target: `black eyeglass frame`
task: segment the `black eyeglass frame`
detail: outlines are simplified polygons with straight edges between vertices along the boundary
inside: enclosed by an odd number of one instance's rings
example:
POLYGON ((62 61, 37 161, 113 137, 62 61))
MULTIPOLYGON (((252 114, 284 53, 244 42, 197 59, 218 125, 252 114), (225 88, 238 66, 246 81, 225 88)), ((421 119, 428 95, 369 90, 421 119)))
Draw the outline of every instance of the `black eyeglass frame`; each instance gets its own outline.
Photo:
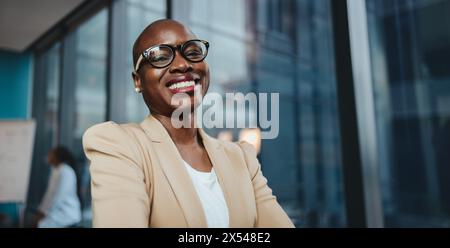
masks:
POLYGON ((182 44, 181 44, 175 46, 168 44, 160 44, 152 46, 148 48, 141 54, 136 63, 135 70, 136 73, 140 68, 141 63, 145 60, 148 60, 148 56, 150 51, 156 47, 167 47, 171 49, 173 54, 171 61, 166 65, 164 66, 156 66, 150 62, 149 62, 153 67, 158 68, 164 68, 168 66, 172 63, 175 58, 177 49, 180 52, 181 56, 187 60, 194 63, 198 63, 201 62, 207 57, 209 48, 209 42, 205 40, 197 39, 193 39, 187 41, 182 44), (201 60, 192 60, 186 57, 184 53, 182 52, 186 44, 188 44, 192 42, 200 42, 204 44, 206 48, 206 52, 204 56, 201 60))

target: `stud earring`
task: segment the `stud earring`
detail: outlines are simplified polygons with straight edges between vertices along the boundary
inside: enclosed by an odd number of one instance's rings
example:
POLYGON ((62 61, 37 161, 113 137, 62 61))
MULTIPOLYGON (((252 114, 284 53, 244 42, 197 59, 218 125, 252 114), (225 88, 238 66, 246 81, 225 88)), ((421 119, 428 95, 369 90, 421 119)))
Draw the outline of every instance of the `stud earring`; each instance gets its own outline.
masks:
POLYGON ((135 89, 136 93, 141 93, 141 89, 137 87, 135 89))

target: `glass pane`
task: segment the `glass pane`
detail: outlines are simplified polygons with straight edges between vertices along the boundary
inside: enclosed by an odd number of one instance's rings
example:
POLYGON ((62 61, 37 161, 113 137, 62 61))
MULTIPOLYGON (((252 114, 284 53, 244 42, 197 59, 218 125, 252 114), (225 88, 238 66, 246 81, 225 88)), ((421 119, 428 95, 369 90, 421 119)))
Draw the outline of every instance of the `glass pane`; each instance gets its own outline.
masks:
POLYGON ((141 6, 146 9, 145 12, 152 12, 152 11, 158 14, 165 13, 166 9, 166 0, 150 0, 152 1, 144 0, 125 0, 130 4, 136 6, 141 6))
POLYGON ((75 154, 78 161, 78 169, 77 173, 79 178, 80 195, 83 211, 83 221, 82 225, 90 226, 91 222, 90 201, 90 179, 86 159, 82 150, 82 136, 86 129, 93 125, 104 121, 106 117, 106 83, 107 61, 107 28, 108 14, 107 9, 104 9, 84 23, 75 31, 75 42, 74 63, 67 66, 74 66, 74 95, 74 113, 63 113, 63 116, 74 115, 73 120, 71 132, 72 140, 70 147, 75 154))
POLYGON ((450 227, 450 183, 447 178, 450 172, 450 158, 448 150, 450 146, 450 37, 450 0, 368 0, 367 5, 376 112, 379 145, 383 203, 386 227, 450 227))
POLYGON ((76 87, 75 92, 76 110, 75 127, 73 135, 75 139, 80 139, 85 130, 94 124, 104 121, 106 112, 106 78, 107 26, 107 9, 100 12, 95 16, 79 27, 76 33, 76 87))
MULTIPOLYGON (((259 156, 263 171, 279 201, 298 227, 345 227, 344 198, 342 188, 341 166, 336 87, 330 6, 330 0, 267 1, 173 0, 173 17, 188 25, 199 38, 210 41, 210 51, 206 60, 210 67, 212 84, 208 92, 216 92, 223 96, 227 93, 280 93, 279 114, 280 118, 279 137, 271 140, 265 139, 261 141, 261 150, 259 156), (275 12, 272 6, 278 6, 275 12)), ((244 129, 222 129, 216 128, 207 130, 211 135, 237 141, 244 129)), ((234 111, 247 111, 250 109, 234 109, 234 111)), ((258 113, 254 112, 250 116, 256 117, 258 113)))
POLYGON ((36 131, 33 155, 26 210, 25 221, 24 225, 28 228, 34 216, 47 187, 47 180, 51 166, 47 162, 47 154, 50 149, 57 144, 58 140, 59 126, 58 114, 59 110, 60 90, 60 43, 57 43, 42 54, 36 54, 34 58, 36 65, 34 88, 33 113, 33 117, 36 121, 36 131))
POLYGON ((46 101, 45 126, 46 139, 49 144, 57 144, 58 124, 58 115, 59 97, 60 67, 60 45, 61 44, 57 43, 46 53, 45 57, 47 62, 45 68, 46 81, 47 85, 46 92, 46 101))
POLYGON ((128 84, 125 91, 126 105, 126 121, 140 122, 150 113, 143 101, 141 94, 136 94, 131 76, 131 72, 133 71, 132 48, 135 40, 146 26, 155 20, 165 18, 166 14, 166 1, 158 0, 160 1, 135 0, 131 1, 129 0, 125 6, 123 5, 126 9, 126 15, 127 23, 125 32, 126 36, 126 47, 121 48, 128 52, 126 57, 123 58, 121 69, 126 76, 128 84))

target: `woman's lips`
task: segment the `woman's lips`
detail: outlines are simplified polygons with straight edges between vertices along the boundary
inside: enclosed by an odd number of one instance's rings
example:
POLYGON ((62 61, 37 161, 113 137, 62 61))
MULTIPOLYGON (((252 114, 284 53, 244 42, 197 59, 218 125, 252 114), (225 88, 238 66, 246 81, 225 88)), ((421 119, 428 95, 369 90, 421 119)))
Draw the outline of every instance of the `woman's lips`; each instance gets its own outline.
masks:
POLYGON ((183 81, 171 84, 172 85, 168 86, 169 90, 174 94, 181 93, 193 92, 195 88, 195 82, 194 80, 191 80, 187 81, 183 81))

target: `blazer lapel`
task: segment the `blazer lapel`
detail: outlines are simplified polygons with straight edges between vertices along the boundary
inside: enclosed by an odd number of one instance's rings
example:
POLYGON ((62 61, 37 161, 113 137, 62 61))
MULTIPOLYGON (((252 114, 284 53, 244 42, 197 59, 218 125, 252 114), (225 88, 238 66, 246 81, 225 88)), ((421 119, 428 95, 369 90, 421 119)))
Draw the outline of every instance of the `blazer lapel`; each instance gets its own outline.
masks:
POLYGON ((207 227, 207 224, 202 205, 189 175, 183 163, 182 158, 164 126, 156 119, 150 115, 141 123, 141 126, 149 137, 153 144, 153 148, 157 157, 156 161, 162 169, 184 214, 188 227, 207 227))
MULTIPOLYGON (((182 158, 167 131, 159 121, 150 115, 141 124, 141 125, 152 142, 158 162, 168 180, 184 214, 189 227, 207 227, 207 224, 202 205, 187 171, 183 164, 182 158)), ((201 136, 206 150, 215 170, 228 207, 229 215, 229 227, 244 227, 248 226, 248 222, 244 215, 246 208, 243 202, 249 199, 240 199, 240 190, 234 179, 238 176, 233 168, 232 163, 228 157, 219 141, 209 136, 203 129, 199 128, 199 133, 201 136)))
POLYGON ((246 207, 241 200, 250 200, 248 199, 240 199, 240 195, 241 195, 239 186, 234 179, 238 176, 234 168, 232 163, 225 152, 223 147, 219 141, 209 136, 204 130, 199 128, 199 132, 202 137, 204 145, 215 170, 228 207, 229 215, 229 228, 242 227, 248 227, 247 219, 241 214, 245 214, 246 207))

